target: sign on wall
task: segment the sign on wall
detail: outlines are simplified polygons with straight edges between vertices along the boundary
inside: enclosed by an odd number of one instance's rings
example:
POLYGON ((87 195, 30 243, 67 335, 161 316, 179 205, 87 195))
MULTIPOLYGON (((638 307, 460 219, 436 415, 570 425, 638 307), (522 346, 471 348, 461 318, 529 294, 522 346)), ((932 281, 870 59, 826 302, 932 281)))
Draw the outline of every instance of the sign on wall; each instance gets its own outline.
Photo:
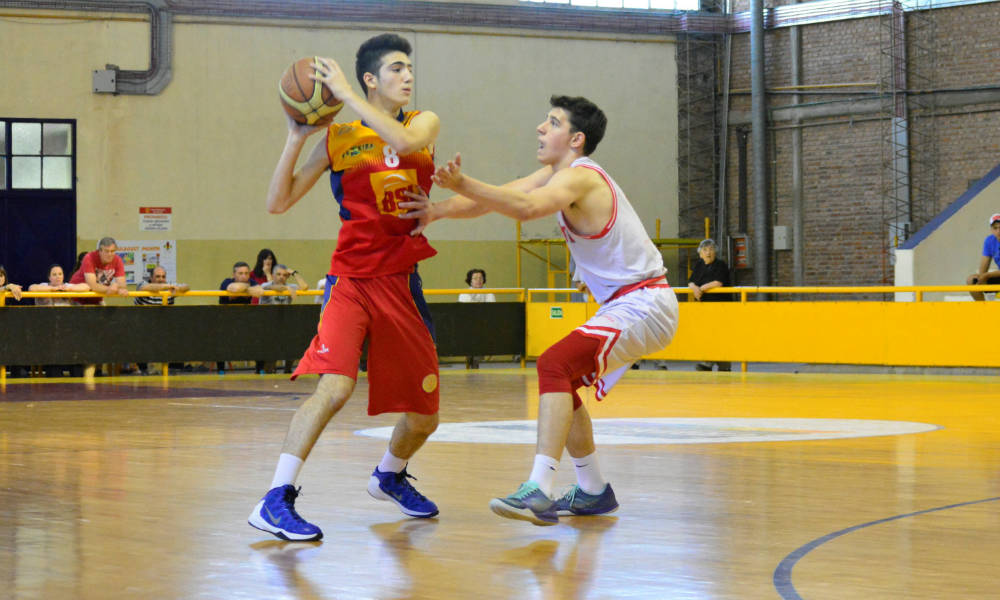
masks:
POLYGON ((172 207, 139 207, 139 231, 168 231, 171 229, 172 207))
POLYGON ((118 248, 117 253, 122 259, 125 265, 126 279, 127 284, 135 284, 148 278, 149 274, 155 266, 160 265, 166 269, 168 282, 178 282, 178 275, 176 261, 176 240, 142 240, 138 241, 118 240, 118 248))

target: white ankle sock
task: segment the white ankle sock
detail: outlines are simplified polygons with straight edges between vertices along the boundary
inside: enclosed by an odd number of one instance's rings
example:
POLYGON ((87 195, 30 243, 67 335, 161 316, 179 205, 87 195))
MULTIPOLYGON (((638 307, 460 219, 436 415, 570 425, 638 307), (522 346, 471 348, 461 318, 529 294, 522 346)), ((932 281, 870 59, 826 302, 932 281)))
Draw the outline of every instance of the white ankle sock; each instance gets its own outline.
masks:
POLYGON ((291 454, 285 453, 280 454, 278 464, 270 487, 271 489, 285 485, 294 485, 296 479, 303 464, 303 460, 291 454))
POLYGON ((596 451, 588 456, 577 458, 571 457, 574 465, 579 487, 586 493, 592 495, 598 495, 604 490, 607 482, 602 476, 599 467, 596 451))
POLYGON ((387 450, 378 466, 378 470, 381 472, 389 472, 400 473, 406 466, 408 461, 394 456, 389 450, 387 450))
POLYGON ((536 454, 534 460, 534 465, 529 480, 535 482, 544 493, 551 498, 555 482, 556 471, 559 464, 559 460, 545 455, 536 454))

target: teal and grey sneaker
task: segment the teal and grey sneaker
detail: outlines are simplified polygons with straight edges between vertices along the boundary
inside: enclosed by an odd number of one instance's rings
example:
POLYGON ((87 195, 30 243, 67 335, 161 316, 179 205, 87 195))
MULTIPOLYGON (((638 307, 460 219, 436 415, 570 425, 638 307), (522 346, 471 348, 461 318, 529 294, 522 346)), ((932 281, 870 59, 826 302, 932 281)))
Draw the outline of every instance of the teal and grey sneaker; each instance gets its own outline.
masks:
POLYGON ((504 498, 494 498, 490 503, 490 507, 493 512, 503 517, 512 519, 529 521, 536 525, 545 526, 558 524, 558 515, 556 511, 555 504, 534 482, 529 481, 522 484, 515 493, 504 498))
POLYGON ((609 482, 600 494, 592 495, 585 492, 576 484, 564 495, 555 501, 555 507, 558 515, 569 516, 569 515, 584 516, 602 515, 611 513, 618 509, 619 505, 609 482))

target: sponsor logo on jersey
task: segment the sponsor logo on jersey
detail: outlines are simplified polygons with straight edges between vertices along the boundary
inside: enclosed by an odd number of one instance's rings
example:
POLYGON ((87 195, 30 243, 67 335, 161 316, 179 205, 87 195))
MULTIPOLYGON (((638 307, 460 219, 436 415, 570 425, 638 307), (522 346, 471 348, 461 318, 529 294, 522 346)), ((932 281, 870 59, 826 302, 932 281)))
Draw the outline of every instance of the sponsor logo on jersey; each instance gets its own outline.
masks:
POLYGON ((346 151, 341 155, 341 159, 359 156, 363 152, 374 150, 375 146, 373 143, 366 143, 354 146, 353 146, 346 151))

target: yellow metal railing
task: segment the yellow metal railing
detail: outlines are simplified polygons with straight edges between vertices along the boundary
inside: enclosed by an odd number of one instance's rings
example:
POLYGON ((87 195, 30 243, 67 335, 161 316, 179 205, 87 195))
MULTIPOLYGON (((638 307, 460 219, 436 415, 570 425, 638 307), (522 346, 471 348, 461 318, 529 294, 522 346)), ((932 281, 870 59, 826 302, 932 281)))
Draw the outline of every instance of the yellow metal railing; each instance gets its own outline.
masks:
MULTIPOLYGON (((932 366, 974 366, 995 367, 993 339, 983 332, 996 320, 997 307, 990 302, 942 302, 922 300, 927 292, 1000 292, 1000 285, 981 286, 957 285, 949 286, 833 286, 789 287, 785 286, 716 288, 706 293, 736 293, 738 302, 681 302, 678 333, 669 347, 645 358, 673 360, 716 360, 741 362, 745 371, 747 362, 795 362, 932 366), (796 295, 867 294, 894 294, 911 293, 913 301, 896 302, 871 300, 750 302, 756 294, 768 294, 771 298, 796 295)), ((482 288, 481 293, 506 294, 525 304, 526 320, 525 356, 536 356, 592 316, 600 306, 593 302, 568 302, 570 294, 579 293, 573 288, 482 288), (562 294, 566 302, 552 302, 551 296, 562 294)), ((25 298, 108 297, 90 292, 23 292, 25 298)), ((173 295, 177 297, 250 296, 218 290, 197 290, 173 295)), ((467 288, 424 290, 426 296, 456 295, 470 292, 467 288)), ((147 296, 171 297, 171 292, 129 292, 128 297, 147 296)), ((317 296, 323 292, 319 290, 308 290, 296 295, 317 296)), ((0 306, 4 306, 10 291, 0 293, 0 306)), ((677 287, 678 295, 690 294, 688 287, 677 287)), ((0 383, 5 379, 5 370, 0 368, 0 383)), ((283 295, 270 290, 263 295, 283 295)))
MULTIPOLYGON (((26 291, 22 293, 22 298, 98 298, 107 299, 112 298, 155 297, 168 298, 172 296, 176 298, 183 297, 217 297, 221 296, 240 297, 250 297, 250 293, 233 293, 221 290, 190 290, 182 293, 174 293, 167 291, 155 292, 131 291, 125 296, 100 294, 93 292, 30 292, 26 291)), ((323 294, 323 290, 306 290, 296 292, 296 296, 318 296, 323 294)), ((9 292, 0 293, 0 307, 5 306, 7 297, 13 298, 13 294, 9 292)), ((289 295, 284 292, 277 292, 268 290, 262 293, 263 296, 278 296, 289 295)))
MULTIPOLYGON (((914 301, 923 302, 923 293, 960 292, 1000 292, 1000 285, 958 285, 936 286, 925 285, 925 286, 764 286, 742 286, 713 288, 705 293, 711 294, 722 293, 738 294, 740 302, 748 302, 753 294, 774 294, 778 295, 807 294, 882 294, 915 293, 914 301)), ((533 297, 539 294, 561 294, 580 293, 576 288, 528 288, 526 291, 529 302, 536 301, 533 297)), ((673 288, 678 295, 691 294, 691 290, 685 286, 673 288)))
POLYGON ((478 288, 474 289, 468 288, 455 288, 451 289, 423 289, 424 296, 436 296, 457 295, 469 293, 483 294, 487 293, 491 293, 495 295, 512 295, 516 297, 516 301, 521 302, 525 302, 526 292, 525 288, 478 288))

